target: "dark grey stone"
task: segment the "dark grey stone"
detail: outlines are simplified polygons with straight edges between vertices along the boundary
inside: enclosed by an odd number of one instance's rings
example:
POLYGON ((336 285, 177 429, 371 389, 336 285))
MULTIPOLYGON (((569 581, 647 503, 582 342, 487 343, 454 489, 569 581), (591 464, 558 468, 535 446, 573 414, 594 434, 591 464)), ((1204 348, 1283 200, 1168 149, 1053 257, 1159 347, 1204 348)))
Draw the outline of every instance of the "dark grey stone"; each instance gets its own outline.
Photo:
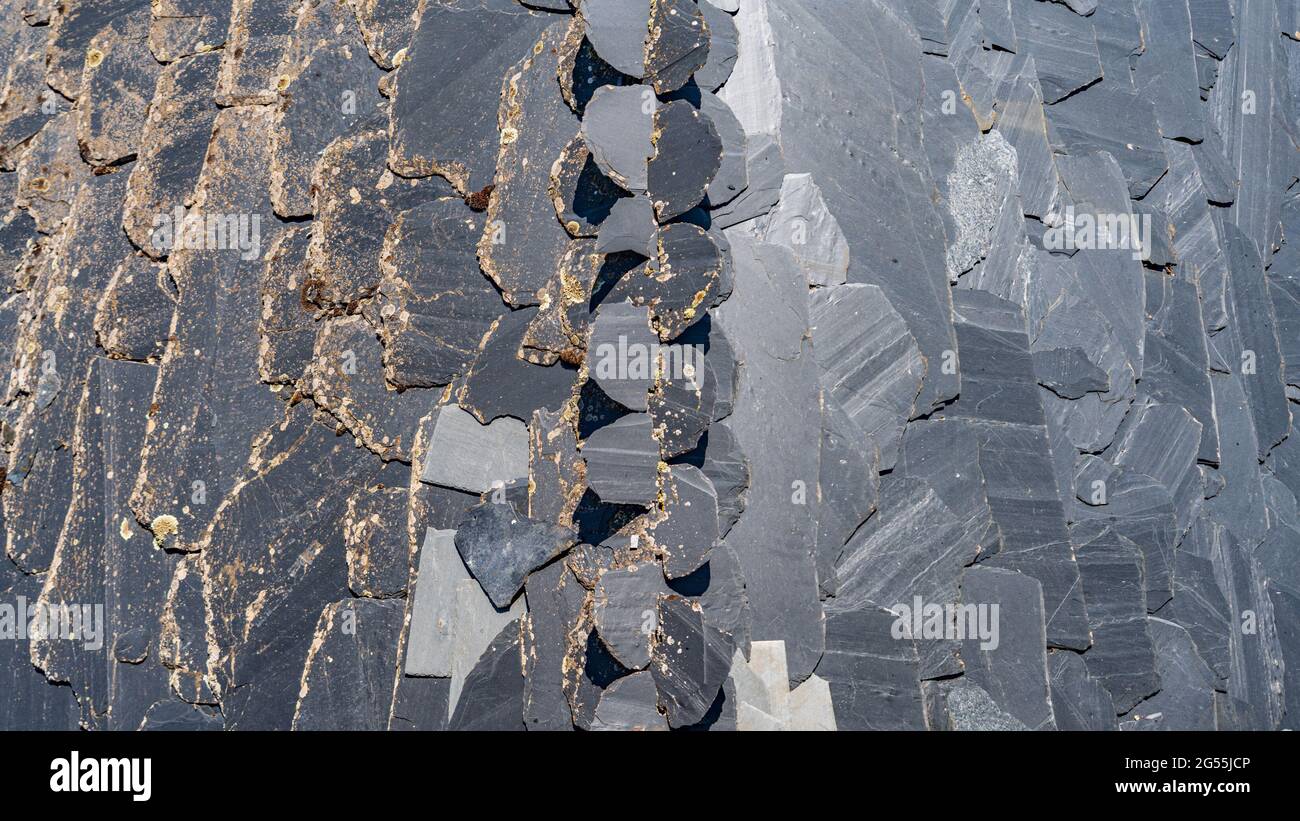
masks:
POLYGON ((498 608, 507 608, 521 588, 528 574, 568 550, 576 541, 574 530, 547 523, 534 521, 518 514, 513 504, 486 502, 475 507, 456 532, 455 544, 465 564, 498 608))

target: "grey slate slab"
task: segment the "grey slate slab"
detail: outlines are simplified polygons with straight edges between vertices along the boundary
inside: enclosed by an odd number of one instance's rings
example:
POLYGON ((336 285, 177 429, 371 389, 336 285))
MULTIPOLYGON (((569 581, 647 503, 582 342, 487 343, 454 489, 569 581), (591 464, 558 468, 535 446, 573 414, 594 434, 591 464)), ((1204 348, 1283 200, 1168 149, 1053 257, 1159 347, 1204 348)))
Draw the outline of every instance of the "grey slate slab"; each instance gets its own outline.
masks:
POLYGON ((405 674, 409 676, 432 676, 449 677, 451 673, 451 646, 454 628, 457 581, 471 578, 455 548, 453 531, 427 528, 419 551, 418 566, 404 666, 405 674))
POLYGON ((733 639, 709 623, 698 604, 676 595, 659 596, 657 608, 657 626, 652 642, 652 655, 650 667, 659 696, 659 702, 670 726, 677 728, 693 725, 701 720, 712 706, 728 675, 734 648, 733 639))
POLYGON ((879 450, 881 469, 893 468, 904 424, 917 410, 915 402, 928 366, 902 318, 879 287, 861 284, 850 284, 816 291, 809 298, 809 321, 814 343, 814 354, 822 371, 821 384, 841 405, 848 416, 879 450))
POLYGON ((162 69, 153 92, 155 112, 146 121, 127 188, 126 204, 122 214, 122 225, 132 242, 150 256, 166 256, 166 250, 152 243, 154 214, 172 212, 177 205, 185 205, 199 176, 218 109, 211 101, 222 56, 213 53, 188 58, 162 69))
POLYGON ((1100 83, 1048 108, 1047 115, 1060 138, 1072 153, 1103 151, 1111 154, 1123 170, 1130 194, 1137 199, 1145 196, 1166 171, 1168 166, 1152 103, 1147 97, 1100 83))
MULTIPOLYGON (((499 123, 501 135, 483 233, 477 247, 482 270, 495 282, 507 304, 516 307, 540 303, 545 285, 551 280, 570 245, 570 234, 552 215, 549 170, 576 130, 577 118, 555 89, 560 47, 566 34, 566 23, 559 19, 546 28, 534 45, 508 72, 508 81, 501 89, 499 123)), ((474 208, 476 196, 467 200, 474 208)))
POLYGON ((392 384, 402 388, 443 386, 467 370, 474 361, 482 338, 506 310, 492 284, 482 273, 476 261, 475 244, 485 223, 483 216, 470 213, 458 199, 435 199, 386 218, 389 226, 379 258, 385 274, 376 299, 380 320, 380 336, 385 348, 385 375, 392 384))
POLYGON ((719 537, 724 538, 740 517, 745 507, 745 493, 749 484, 749 472, 745 456, 727 422, 723 421, 713 424, 705 436, 705 456, 701 468, 713 484, 718 501, 719 537))
MULTIPOLYGON (((731 237, 736 276, 736 293, 713 313, 741 362, 734 413, 726 422, 748 463, 749 481, 744 513, 723 541, 738 557, 750 607, 752 640, 785 640, 792 684, 800 683, 812 673, 823 648, 824 620, 818 594, 815 560, 811 550, 814 544, 816 499, 814 486, 819 474, 820 418, 808 413, 818 394, 812 346, 807 337, 807 287, 788 249, 731 237)), ((714 480, 724 499, 723 484, 714 480)))
POLYGON ((915 597, 941 605, 956 602, 962 570, 977 559, 978 544, 975 538, 965 538, 962 522, 924 480, 891 476, 882 478, 878 511, 853 536, 845 547, 836 568, 839 584, 836 596, 826 603, 828 614, 856 610, 874 604, 891 608, 901 605, 911 608, 915 597))
POLYGON ((718 540, 718 497, 711 480, 704 472, 692 465, 671 465, 665 485, 662 506, 663 513, 666 518, 652 526, 648 533, 656 548, 663 552, 663 574, 670 579, 682 578, 689 575, 705 564, 718 540))
POLYGON ((1273 125, 1279 118, 1286 119, 1291 105, 1285 65, 1284 40, 1279 37, 1279 11, 1274 3, 1249 2, 1236 9, 1236 41, 1221 65, 1217 84, 1209 96, 1210 117, 1222 138, 1231 170, 1240 183, 1235 203, 1226 216, 1253 245, 1264 266, 1268 265, 1280 231, 1279 221, 1283 194, 1294 177, 1292 142, 1286 131, 1273 125))
POLYGON ((1141 20, 1145 50, 1136 62, 1135 77, 1138 90, 1152 100, 1161 133, 1167 139, 1179 139, 1196 142, 1204 139, 1205 119, 1198 90, 1192 39, 1193 35, 1188 0, 1137 0, 1136 6, 1141 20))
POLYGON ((1034 351, 1032 357, 1035 374, 1039 384, 1065 399, 1077 399, 1090 392, 1104 393, 1109 390, 1109 376, 1089 360, 1080 348, 1056 348, 1034 351))
POLYGON ((605 85, 597 89, 586 105, 581 122, 581 133, 593 159, 602 172, 624 188, 635 193, 644 193, 647 186, 646 165, 655 152, 652 139, 658 102, 651 87, 642 85, 624 86, 605 85))
POLYGON ((697 5, 709 32, 708 53, 705 63, 695 71, 693 77, 698 86, 708 92, 715 91, 724 85, 732 72, 738 56, 739 31, 733 18, 729 12, 707 0, 697 5))
POLYGON ((306 10, 297 21, 294 40, 277 86, 279 90, 272 141, 272 200, 280 217, 301 217, 312 213, 311 181, 313 168, 322 151, 337 137, 380 112, 377 82, 382 73, 363 48, 361 35, 353 11, 344 0, 328 0, 306 10))
POLYGON ((817 667, 817 675, 829 682, 837 729, 846 730, 917 730, 925 727, 920 681, 917 676, 918 658, 914 640, 893 638, 891 632, 896 616, 888 610, 870 604, 861 608, 832 614, 828 617, 826 651, 817 667))
POLYGON ((1043 107, 1043 98, 1038 86, 1035 61, 1029 60, 1022 74, 1016 78, 1001 109, 996 128, 1016 150, 1021 205, 1025 214, 1043 219, 1056 208, 1060 189, 1060 183, 1048 135, 1048 123, 1043 107))
POLYGON ((625 301, 617 302, 607 301, 599 307, 588 346, 590 352, 589 373, 607 396, 633 411, 647 411, 647 394, 655 380, 658 338, 650 324, 650 308, 625 301))
POLYGON ((598 253, 605 254, 627 251, 634 252, 649 259, 658 255, 658 230, 652 204, 648 198, 640 196, 619 198, 614 204, 605 220, 601 224, 598 231, 596 249, 598 253))
POLYGON ((485 424, 501 416, 511 416, 520 420, 528 420, 538 408, 559 409, 573 393, 577 372, 559 363, 548 366, 535 365, 520 356, 520 344, 539 311, 534 308, 525 308, 502 317, 482 341, 477 356, 467 372, 456 394, 457 403, 485 424))
POLYGON ((302 689, 295 710, 293 728, 299 730, 381 730, 387 728, 391 706, 400 632, 402 628, 403 608, 400 602, 369 599, 343 600, 327 606, 321 613, 312 647, 308 654, 302 676, 302 689))
POLYGON ((658 493, 659 445, 652 435, 652 423, 648 414, 629 414, 594 432, 583 442, 582 455, 587 465, 587 480, 591 488, 606 503, 648 505, 655 500, 658 493))
POLYGON ((1051 105, 1101 79, 1103 73, 1098 50, 1097 35, 1090 20, 1071 11, 1062 4, 1037 0, 1011 0, 1011 12, 1016 25, 1016 32, 1019 44, 1036 61, 1045 103, 1051 105))
POLYGON ((962 604, 987 608, 991 625, 997 624, 997 643, 968 635, 962 643, 962 655, 968 680, 988 692, 995 705, 1031 729, 1054 728, 1055 724, 1049 692, 1045 646, 1046 640, 1042 590, 1038 582, 1029 576, 1005 570, 977 566, 967 569, 962 581, 962 604), (998 607, 998 617, 991 616, 993 606, 998 607))
POLYGON ((645 42, 645 76, 658 94, 667 94, 680 88, 691 79, 696 71, 706 66, 709 58, 711 33, 705 17, 694 0, 653 0, 650 5, 649 32, 645 42))
POLYGON ((482 104, 484 100, 497 100, 510 67, 526 55, 554 19, 544 13, 529 10, 510 0, 464 0, 427 5, 423 9, 407 57, 398 76, 396 94, 390 112, 389 166, 405 176, 443 175, 463 194, 478 192, 493 181, 500 141, 496 106, 482 104), (457 108, 429 95, 422 78, 437 78, 440 83, 458 86, 457 108))
POLYGON ((467 677, 461 698, 448 724, 448 730, 465 731, 521 731, 525 729, 523 718, 523 697, 525 680, 520 669, 520 622, 516 620, 504 626, 467 677))
POLYGON ((1207 665, 1199 655, 1187 631, 1179 625, 1165 619, 1152 617, 1149 626, 1157 658, 1157 669, 1161 686, 1159 693, 1137 705, 1131 714, 1147 719, 1158 716, 1160 720, 1159 728, 1165 730, 1216 730, 1214 677, 1207 665))
POLYGON ((647 167, 648 192, 660 221, 664 222, 683 214, 701 203, 709 185, 720 168, 724 148, 722 140, 709 117, 683 100, 675 100, 656 109, 653 118, 654 150, 647 167))
POLYGON ((591 729, 609 731, 667 731, 669 727, 666 718, 658 710, 658 695, 652 674, 647 671, 641 671, 616 680, 602 692, 591 729))
POLYGON ((1254 423, 1261 459, 1288 434, 1291 414, 1285 392, 1282 360, 1279 352, 1277 323, 1274 316, 1260 259, 1249 237, 1234 225, 1225 224, 1223 228, 1231 274, 1228 307, 1228 318, 1230 367, 1239 374, 1254 423))
POLYGON ((722 144, 722 154, 719 166, 706 188, 707 201, 709 208, 716 208, 732 201, 749 186, 748 138, 740 122, 728 104, 714 94, 702 90, 699 94, 699 106, 701 111, 712 123, 722 144))
POLYGON ((646 44, 652 4, 650 0, 634 0, 628 3, 617 0, 579 0, 576 7, 585 25, 586 36, 602 59, 621 72, 635 78, 644 77, 646 70, 646 44))
POLYGON ((824 594, 833 595, 838 588, 836 564, 850 537, 876 509, 879 495, 879 476, 878 453, 868 445, 838 403, 823 396, 821 454, 818 485, 823 504, 819 511, 816 550, 819 585, 824 594))
POLYGON ((1148 273, 1147 304, 1150 315, 1145 339, 1143 378, 1140 394, 1157 402, 1181 405, 1201 426, 1201 436, 1196 456, 1197 460, 1213 464, 1219 461, 1219 431, 1214 406, 1201 310, 1196 286, 1186 281, 1174 280, 1157 273, 1148 273))
POLYGON ((1081 525, 1075 527, 1075 537, 1078 544, 1077 557, 1086 598, 1093 645, 1085 655, 1089 670, 1112 695, 1117 713, 1126 713, 1142 700, 1160 690, 1160 680, 1155 668, 1154 646, 1148 627, 1146 612, 1148 606, 1143 587, 1143 560, 1137 545, 1114 530, 1096 526, 1081 525))
POLYGON ((523 711, 525 724, 529 730, 568 731, 574 729, 574 717, 565 687, 569 678, 569 667, 576 655, 572 634, 578 629, 587 594, 565 561, 555 561, 529 576, 525 586, 528 608, 528 617, 523 629, 525 690, 523 711))
MULTIPOLYGON (((721 228, 727 228, 753 220, 768 213, 778 201, 786 169, 786 165, 780 144, 771 136, 765 134, 751 135, 747 134, 744 155, 746 188, 710 212, 710 217, 714 224, 721 228)), ((722 161, 714 180, 725 180, 724 174, 730 173, 728 145, 725 141, 726 133, 725 127, 719 133, 724 137, 722 161)))
POLYGON ((1092 730, 1107 731, 1116 729, 1116 711, 1111 696, 1098 680, 1091 676, 1084 657, 1069 651, 1056 651, 1048 655, 1048 663, 1053 711, 1057 727, 1061 730, 1092 730))
POLYGON ((849 245, 834 215, 829 210, 811 174, 790 174, 783 181, 777 207, 768 215, 763 236, 764 241, 790 248, 802 268, 810 286, 831 286, 844 284, 850 262, 849 245))
POLYGON ((662 569, 658 561, 646 560, 627 567, 608 570, 601 575, 593 594, 592 615, 596 631, 607 650, 628 670, 643 670, 649 665, 651 658, 651 637, 655 629, 659 595, 672 593, 665 582, 662 569))
POLYGON ((455 405, 446 405, 437 409, 428 455, 420 479, 424 481, 475 493, 482 493, 528 475, 528 429, 521 421, 511 418, 498 418, 488 425, 482 425, 470 414, 455 405))
POLYGON ((1118 447, 1113 457, 1115 464, 1131 468, 1158 480, 1166 489, 1174 503, 1178 535, 1185 532, 1203 497, 1203 484, 1195 463, 1201 436, 1200 424, 1183 408, 1171 405, 1152 405, 1133 408, 1126 431, 1118 442, 1118 447))

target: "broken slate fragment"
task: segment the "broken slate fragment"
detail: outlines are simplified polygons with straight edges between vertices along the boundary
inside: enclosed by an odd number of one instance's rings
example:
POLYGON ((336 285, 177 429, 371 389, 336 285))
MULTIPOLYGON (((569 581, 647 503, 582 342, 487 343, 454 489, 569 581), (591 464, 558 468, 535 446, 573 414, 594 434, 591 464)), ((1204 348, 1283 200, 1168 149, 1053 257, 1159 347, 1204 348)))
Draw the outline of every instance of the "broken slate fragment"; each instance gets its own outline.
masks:
POLYGON ((398 74, 396 94, 391 107, 389 166, 403 176, 443 175, 463 196, 480 191, 493 181, 503 135, 498 130, 498 107, 484 102, 498 100, 511 66, 529 53, 553 18, 544 13, 530 10, 511 0, 452 0, 424 5, 409 51, 398 74), (435 77, 440 84, 458 89, 454 95, 430 95, 427 80, 435 77))
POLYGON ((457 402, 482 422, 487 423, 501 416, 512 416, 520 420, 529 420, 538 408, 557 409, 567 401, 574 388, 576 372, 559 363, 548 366, 534 365, 520 356, 520 347, 531 324, 538 315, 538 308, 527 308, 509 313, 497 321, 485 337, 457 395, 457 402))
POLYGON ((657 370, 658 337, 650 326, 650 309, 627 302, 607 302, 600 305, 588 345, 590 351, 589 370, 592 377, 606 395, 633 411, 647 411, 647 393, 654 384, 657 370))
POLYGON ((1058 650, 1049 654, 1048 663, 1053 712, 1057 728, 1064 731, 1081 730, 1099 730, 1106 731, 1115 729, 1117 714, 1111 696, 1098 680, 1091 676, 1084 656, 1068 651, 1058 650))
POLYGON ((588 484, 604 503, 649 505, 657 498, 660 454, 658 442, 652 436, 652 422, 648 414, 635 413, 623 417, 589 435, 583 444, 582 455, 586 462, 588 484))
POLYGON ((664 491, 663 512, 664 518, 652 526, 648 532, 655 548, 663 554, 664 574, 668 579, 682 578, 699 569, 707 560, 718 539, 718 500, 712 482, 700 469, 690 465, 677 464, 671 467, 664 491))
POLYGON ((606 86, 597 89, 587 104, 582 120, 581 133, 594 161, 603 173, 627 190, 636 193, 644 193, 647 185, 647 163, 655 152, 652 136, 658 102, 650 86, 606 86))
POLYGON ((630 251, 647 258, 655 258, 658 254, 658 231, 652 203, 645 196, 621 197, 613 206, 608 216, 600 226, 597 238, 596 251, 601 254, 609 254, 624 251, 630 251))
POLYGON ((654 156, 649 160, 647 176, 648 191, 660 221, 664 222, 688 212, 703 200, 707 189, 720 167, 723 153, 723 143, 711 120, 684 100, 675 100, 658 108, 654 114, 654 156))
POLYGON ((465 731, 524 731, 523 706, 525 680, 521 668, 521 621, 516 619, 502 628, 465 679, 462 691, 448 725, 448 730, 465 731))
POLYGON ((649 664, 651 656, 651 638, 655 625, 654 618, 659 595, 673 593, 666 585, 659 563, 651 559, 621 568, 608 570, 601 575, 594 591, 592 616, 597 633, 605 646, 618 662, 630 670, 642 670, 649 664))
POLYGON ((466 565, 498 608, 506 608, 521 588, 528 574, 568 550, 577 540, 572 529, 530 519, 517 513, 511 502, 494 503, 490 501, 475 506, 456 532, 455 544, 466 565))
POLYGON ((1107 373, 1093 364, 1080 348, 1058 348, 1047 350, 1037 350, 1032 353, 1034 372, 1039 384, 1061 397, 1067 399, 1077 399, 1090 392, 1103 393, 1109 390, 1110 385, 1107 373))
POLYGON ((903 426, 911 416, 926 369, 926 364, 911 334, 880 288, 864 284, 850 284, 815 291, 809 298, 809 322, 814 342, 813 352, 822 371, 821 383, 841 405, 851 420, 879 448, 881 470, 894 467, 903 426))
POLYGON ((647 671, 640 671, 616 680, 601 692, 591 729, 607 731, 669 731, 668 721, 658 710, 658 695, 653 675, 647 671))
POLYGON ((586 37, 601 58, 620 72, 637 79, 644 77, 646 70, 646 42, 650 23, 652 0, 577 0, 577 10, 585 26, 586 37))
POLYGON ((738 57, 739 32, 736 23, 731 14, 709 0, 697 3, 708 29, 708 56, 704 64, 694 72, 694 79, 697 85, 706 92, 714 92, 724 85, 731 75, 738 57))
POLYGON ((1050 729, 1055 727, 1049 693, 1045 646, 1046 640, 1042 587, 1034 578, 1019 573, 976 565, 966 571, 962 583, 962 603, 990 612, 987 626, 994 628, 986 634, 982 629, 977 636, 968 634, 962 642, 962 658, 965 664, 967 679, 987 691, 999 708, 1032 729, 1050 729), (998 616, 990 615, 995 608, 998 616))
POLYGON ((550 206, 550 167, 575 132, 576 116, 555 91, 559 48, 565 33, 565 22, 557 21, 545 30, 526 57, 510 70, 500 96, 500 147, 488 202, 485 226, 477 248, 481 267, 501 291, 503 300, 515 307, 538 304, 542 293, 569 247, 570 234, 554 217, 550 206))
POLYGON ((710 46, 710 31, 703 14, 694 0, 652 0, 649 27, 645 50, 645 76, 658 94, 668 94, 682 87, 700 69, 708 62, 710 46))
POLYGON ((521 421, 509 417, 497 419, 487 425, 481 425, 471 414, 454 404, 443 406, 437 410, 421 480, 427 482, 473 493, 483 493, 528 476, 528 429, 521 421))
POLYGON ((849 265, 849 247, 837 220, 827 207, 811 174, 789 174, 783 181, 777 207, 768 215, 764 238, 766 242, 785 246, 791 250, 808 280, 810 286, 844 285, 849 265))
POLYGON ((393 678, 403 618, 402 602, 367 599, 349 599, 327 605, 321 613, 303 671, 301 688, 292 725, 295 730, 337 730, 370 731, 386 729, 392 700, 393 678))
POLYGON ((505 311, 499 295, 479 268, 474 249, 484 218, 469 211, 459 199, 446 198, 427 202, 392 217, 378 262, 383 275, 377 299, 387 379, 398 388, 429 387, 447 384, 473 364, 484 336, 505 311))
POLYGON ((669 725, 675 728, 693 725, 701 720, 713 705, 728 676, 734 647, 733 639, 711 624, 698 603, 676 595, 659 596, 657 611, 657 628, 652 641, 652 658, 650 667, 669 725))
POLYGON ((895 613, 870 604, 856 610, 841 611, 828 616, 826 626, 826 648, 815 674, 829 682, 836 726, 841 730, 920 730, 926 728, 918 670, 918 659, 915 641, 905 636, 898 640, 891 635, 896 619, 895 613))

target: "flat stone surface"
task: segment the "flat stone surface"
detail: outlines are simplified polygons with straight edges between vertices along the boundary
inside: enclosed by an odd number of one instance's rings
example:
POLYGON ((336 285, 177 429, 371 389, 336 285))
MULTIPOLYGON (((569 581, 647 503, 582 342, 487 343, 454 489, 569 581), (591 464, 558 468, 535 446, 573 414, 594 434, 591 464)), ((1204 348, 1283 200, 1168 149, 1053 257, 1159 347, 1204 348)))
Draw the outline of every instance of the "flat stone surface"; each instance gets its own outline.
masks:
POLYGON ((446 405, 437 410, 430 445, 430 454, 424 466, 421 480, 474 493, 482 493, 528 476, 528 429, 521 421, 508 417, 496 419, 490 425, 482 425, 470 414, 455 405, 446 405))

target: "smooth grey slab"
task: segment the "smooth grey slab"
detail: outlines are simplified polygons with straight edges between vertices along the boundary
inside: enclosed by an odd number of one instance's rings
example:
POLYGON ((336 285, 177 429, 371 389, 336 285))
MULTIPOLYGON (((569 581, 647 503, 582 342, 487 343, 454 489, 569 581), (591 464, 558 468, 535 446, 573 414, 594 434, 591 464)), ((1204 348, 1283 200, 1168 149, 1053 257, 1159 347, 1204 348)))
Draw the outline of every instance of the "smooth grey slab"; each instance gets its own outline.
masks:
POLYGON ((1055 724, 1049 692, 1045 645, 1046 635, 1041 585, 1032 577, 1016 572, 976 565, 965 572, 962 583, 962 604, 986 609, 989 626, 996 625, 996 641, 976 635, 963 637, 961 654, 966 666, 966 677, 972 683, 984 689, 999 708, 1032 729, 1054 728, 1055 724), (996 606, 998 616, 991 615, 996 606))
POLYGON ((659 445, 652 435, 652 423, 648 414, 629 414, 594 432, 583 442, 582 455, 587 464, 587 478, 589 486, 606 503, 649 505, 656 497, 658 486, 659 445))
POLYGON ((643 85, 621 86, 606 85, 598 88, 587 103, 581 122, 581 133, 594 161, 604 173, 628 191, 642 194, 647 188, 647 163, 655 153, 652 135, 658 102, 651 87, 643 85))
POLYGON ((528 428, 515 418, 499 418, 487 425, 481 425, 471 414, 452 404, 437 409, 421 480, 474 493, 482 493, 528 476, 528 428))

